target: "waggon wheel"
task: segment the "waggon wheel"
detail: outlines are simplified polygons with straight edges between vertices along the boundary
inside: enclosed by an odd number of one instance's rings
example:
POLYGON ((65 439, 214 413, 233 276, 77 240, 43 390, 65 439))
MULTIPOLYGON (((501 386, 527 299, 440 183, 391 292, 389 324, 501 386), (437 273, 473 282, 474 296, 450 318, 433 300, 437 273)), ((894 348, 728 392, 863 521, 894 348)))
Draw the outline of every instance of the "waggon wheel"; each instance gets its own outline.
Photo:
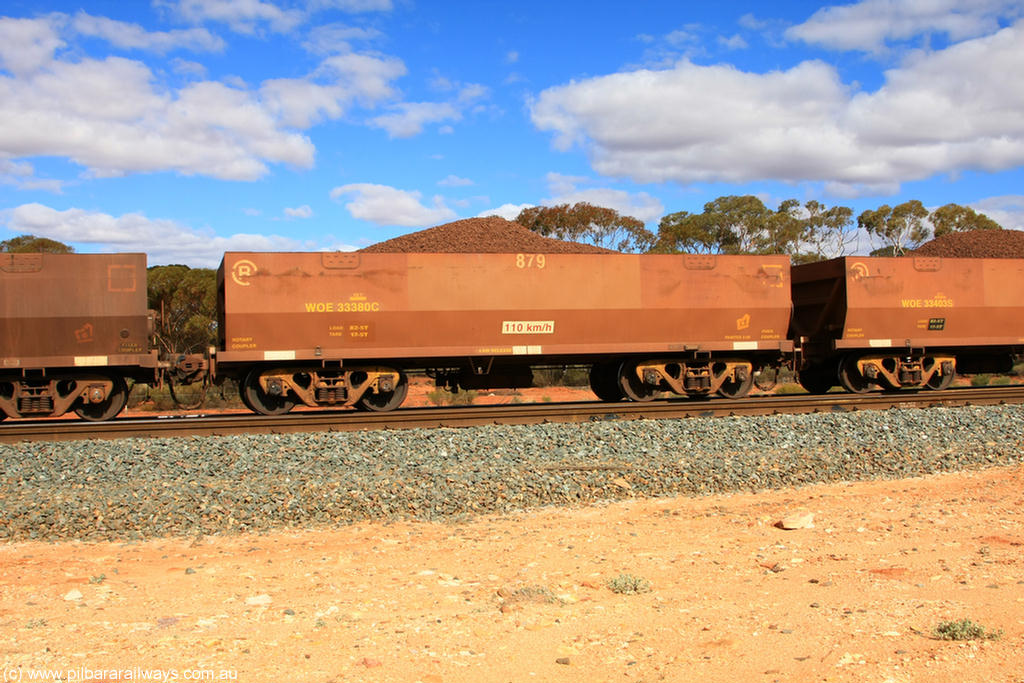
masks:
POLYGON ((861 373, 857 366, 857 358, 853 356, 847 356, 841 362, 839 368, 839 378, 840 382, 845 389, 852 393, 865 393, 871 390, 871 386, 869 382, 861 373))
POLYGON ((128 390, 124 378, 113 376, 108 378, 113 384, 112 389, 105 400, 99 403, 90 403, 79 400, 78 405, 75 409, 75 413, 82 419, 88 421, 106 421, 116 416, 125 408, 128 398, 128 390))
POLYGON ((742 398, 748 395, 754 383, 754 379, 753 374, 749 374, 745 380, 726 380, 721 386, 718 391, 719 395, 725 398, 734 399, 742 398))
POLYGON ((600 400, 608 402, 618 402, 623 400, 625 396, 621 387, 618 382, 617 364, 608 362, 594 363, 589 374, 590 389, 600 400))
POLYGON ((284 396, 273 396, 265 393, 259 383, 260 371, 256 369, 249 372, 240 389, 242 396, 243 403, 255 412, 265 415, 278 415, 287 413, 295 406, 295 400, 284 396))
POLYGON ((393 391, 381 393, 369 391, 362 396, 355 404, 357 409, 372 412, 385 412, 393 410, 402 404, 408 393, 408 379, 404 373, 399 373, 399 381, 393 391))
POLYGON ((952 383, 955 378, 955 373, 951 371, 951 373, 939 375, 938 373, 932 375, 925 385, 928 389, 935 390, 943 390, 948 388, 952 383))
POLYGON ((244 379, 243 381, 239 381, 237 386, 240 399, 244 406, 248 409, 253 412, 258 412, 254 406, 251 403, 249 399, 245 388, 245 384, 244 379))
POLYGON ((637 376, 635 363, 627 361, 620 366, 618 373, 618 385, 625 397, 633 401, 644 402, 654 399, 655 389, 647 385, 637 376))

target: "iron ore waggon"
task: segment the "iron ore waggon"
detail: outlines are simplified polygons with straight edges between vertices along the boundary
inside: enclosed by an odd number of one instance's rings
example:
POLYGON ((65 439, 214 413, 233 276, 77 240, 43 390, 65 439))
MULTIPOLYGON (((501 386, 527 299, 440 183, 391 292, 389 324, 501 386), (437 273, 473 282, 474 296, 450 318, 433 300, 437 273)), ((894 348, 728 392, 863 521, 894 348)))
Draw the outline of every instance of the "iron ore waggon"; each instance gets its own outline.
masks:
POLYGON ((794 310, 791 336, 799 347, 799 381, 809 392, 822 393, 838 383, 852 393, 879 389, 892 390, 909 387, 947 388, 957 374, 1009 372, 1015 359, 1024 349, 1024 260, 923 257, 847 257, 797 266, 792 269, 794 310))
POLYGON ((56 416, 72 410, 86 420, 106 420, 121 412, 127 400, 126 378, 153 383, 158 367, 157 353, 149 347, 153 321, 147 307, 146 254, 76 255, 0 253, 0 418, 56 416))
POLYGON ((851 392, 948 387, 957 373, 1006 372, 1024 349, 1024 259, 997 259, 848 257, 792 267, 787 256, 582 254, 578 253, 295 253, 228 252, 218 272, 218 344, 207 356, 160 359, 151 342, 153 316, 146 304, 146 258, 144 254, 69 255, 0 253, 0 418, 57 416, 72 410, 87 420, 107 420, 124 409, 128 379, 146 383, 238 380, 242 400, 254 412, 277 415, 298 406, 347 406, 376 411, 392 410, 405 399, 409 373, 422 372, 451 390, 530 387, 537 367, 569 365, 589 366, 591 388, 603 401, 650 400, 663 391, 685 396, 744 397, 761 369, 793 365, 804 388, 819 394, 838 384, 851 392))
POLYGON ((603 400, 651 400, 659 390, 685 395, 745 396, 759 368, 779 365, 794 348, 786 336, 790 315, 790 263, 786 256, 574 254, 280 253, 226 253, 218 274, 220 305, 220 346, 216 355, 216 374, 238 379, 244 402, 257 413, 284 413, 298 403, 314 406, 351 405, 368 410, 389 410, 402 403, 409 371, 425 371, 442 386, 475 389, 530 386, 535 365, 590 364, 592 388, 603 400))

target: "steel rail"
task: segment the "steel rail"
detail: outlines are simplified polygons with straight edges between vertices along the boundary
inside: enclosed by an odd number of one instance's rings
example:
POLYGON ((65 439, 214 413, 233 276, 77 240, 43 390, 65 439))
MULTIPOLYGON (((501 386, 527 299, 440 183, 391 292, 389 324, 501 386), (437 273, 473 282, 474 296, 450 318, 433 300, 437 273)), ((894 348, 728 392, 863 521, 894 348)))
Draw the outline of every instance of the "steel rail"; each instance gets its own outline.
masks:
POLYGON ((621 403, 584 402, 399 409, 388 414, 345 410, 297 412, 280 416, 261 416, 250 414, 212 414, 192 413, 168 417, 127 417, 99 423, 71 419, 7 421, 0 423, 0 443, 102 439, 147 438, 209 435, 266 434, 276 433, 458 427, 492 424, 535 424, 547 422, 577 422, 624 419, 670 419, 695 417, 841 412, 895 408, 1008 404, 1024 403, 1024 384, 1005 387, 959 388, 942 391, 908 391, 891 393, 761 396, 738 399, 676 399, 621 403))

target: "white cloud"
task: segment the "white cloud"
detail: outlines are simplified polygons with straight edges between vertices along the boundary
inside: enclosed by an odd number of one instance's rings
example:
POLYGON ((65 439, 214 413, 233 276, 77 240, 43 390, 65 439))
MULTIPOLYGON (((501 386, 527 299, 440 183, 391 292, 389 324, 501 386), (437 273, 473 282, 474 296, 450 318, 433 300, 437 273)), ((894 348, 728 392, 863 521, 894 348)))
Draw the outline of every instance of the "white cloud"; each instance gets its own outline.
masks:
POLYGON ((351 44, 355 41, 370 41, 378 38, 382 35, 379 30, 356 27, 338 23, 318 25, 310 30, 302 47, 315 54, 324 55, 352 52, 351 44))
MULTIPOLYGON (((489 89, 481 84, 456 82, 436 73, 430 84, 434 90, 450 93, 449 101, 441 102, 401 102, 389 105, 387 113, 371 118, 367 122, 370 126, 385 129, 391 138, 408 138, 422 133, 427 125, 462 120, 464 111, 468 110, 473 113, 479 111, 474 105, 489 94, 489 89)), ((450 134, 454 130, 450 124, 438 127, 439 134, 450 134)))
POLYGON ((479 213, 477 217, 499 216, 507 220, 514 221, 523 210, 535 206, 534 204, 510 204, 506 203, 498 207, 479 213))
POLYGON ((887 42, 895 40, 906 40, 922 34, 944 33, 952 42, 980 36, 999 30, 1001 17, 1015 18, 1022 14, 1019 0, 972 0, 966 3, 959 0, 930 0, 923 2, 884 0, 863 0, 854 4, 824 7, 816 11, 807 21, 788 29, 785 34, 788 39, 818 44, 837 49, 876 52, 884 50, 887 42))
POLYGON ((22 190, 43 190, 58 193, 62 192, 63 184, 60 180, 36 178, 35 169, 33 165, 27 162, 17 162, 0 156, 0 184, 13 186, 22 190))
POLYGON ((65 45, 50 20, 42 19, 19 19, 2 17, 0 21, 0 66, 16 76, 37 71, 52 60, 54 52, 65 45))
POLYGON ((155 4, 169 9, 187 22, 198 24, 208 21, 223 22, 239 33, 252 34, 265 27, 274 32, 288 32, 300 24, 306 17, 303 11, 295 9, 284 10, 273 3, 260 0, 154 0, 155 4))
POLYGON ((368 122, 371 126, 384 129, 391 138, 408 138, 420 134, 426 125, 451 120, 460 120, 462 115, 451 103, 441 103, 421 102, 417 103, 405 102, 389 106, 390 113, 371 118, 368 122))
POLYGON ((299 218, 304 219, 313 217, 313 211, 309 205, 303 205, 298 207, 292 208, 288 207, 284 208, 284 215, 289 218, 299 218))
POLYGON ((646 223, 659 220, 665 213, 664 205, 656 198, 645 192, 631 193, 626 191, 603 187, 579 188, 578 185, 589 183, 589 179, 550 173, 547 177, 549 189, 555 195, 540 202, 548 206, 585 202, 595 206, 613 209, 622 215, 631 216, 646 223))
POLYGON ((744 38, 738 34, 736 34, 728 38, 721 36, 718 39, 719 45, 730 50, 738 50, 747 48, 748 44, 744 38))
POLYGON ((333 9, 337 9, 346 12, 353 13, 376 12, 385 12, 393 10, 392 0, 310 0, 309 5, 312 10, 333 9))
MULTIPOLYGON (((255 179, 267 173, 267 161, 309 167, 313 160, 313 146, 306 137, 284 129, 252 93, 213 82, 193 83, 176 92, 154 84, 154 75, 144 63, 116 57, 99 60, 85 58, 72 62, 35 55, 30 72, 20 61, 13 77, 0 74, 0 154, 10 157, 63 156, 87 168, 92 175, 109 176, 132 172, 173 170, 186 174, 200 173, 226 179, 255 179)), ((0 34, 20 25, 19 20, 0 19, 0 34)), ((60 42, 35 31, 36 43, 54 46, 60 42)))
POLYGON ((83 35, 101 38, 120 48, 148 50, 163 53, 178 49, 215 52, 223 50, 226 44, 221 38, 212 34, 205 29, 199 28, 161 32, 148 32, 141 25, 123 22, 87 14, 80 10, 74 17, 72 23, 74 30, 83 35))
POLYGON ((997 171, 1024 164, 1024 26, 1023 22, 994 34, 964 42, 934 53, 918 54, 885 74, 885 84, 875 92, 852 93, 833 67, 817 61, 807 61, 784 71, 750 73, 725 65, 699 66, 684 60, 670 69, 633 71, 592 78, 545 90, 530 104, 533 124, 554 134, 554 144, 562 150, 578 144, 588 151, 595 170, 609 177, 628 177, 640 182, 747 182, 761 179, 828 182, 847 187, 889 185, 969 168, 997 171))
POLYGON ((440 186, 449 187, 462 187, 475 185, 473 181, 469 179, 460 177, 453 174, 451 174, 436 183, 440 186))
POLYGON ((314 74, 316 78, 333 79, 346 84, 361 98, 371 103, 392 97, 395 93, 392 81, 406 74, 406 67, 400 59, 392 57, 383 57, 353 53, 331 56, 324 61, 314 74))
POLYGON ((1007 229, 1024 230, 1024 195, 1006 195, 987 198, 970 204, 971 208, 988 216, 1007 229))
POLYGON ((205 78, 207 74, 207 68, 202 64, 194 61, 186 60, 179 58, 175 58, 170 61, 171 68, 176 73, 191 78, 205 78))
POLYGON ((432 208, 421 203, 422 195, 419 191, 408 191, 378 184, 361 183, 340 186, 331 190, 330 197, 339 201, 342 197, 352 197, 344 205, 353 217, 384 226, 426 227, 452 220, 456 217, 456 213, 446 206, 442 197, 434 196, 432 208))
POLYGON ((327 59, 307 78, 272 79, 262 82, 259 92, 260 99, 284 125, 303 129, 319 123, 323 119, 338 119, 356 102, 371 106, 396 94, 392 82, 407 72, 403 62, 397 58, 372 56, 353 53, 333 56, 327 59))
POLYGON ((139 213, 130 213, 117 216, 75 208, 61 211, 33 202, 0 212, 0 219, 14 234, 31 234, 68 243, 92 245, 98 251, 147 252, 149 265, 181 263, 195 267, 217 267, 225 251, 295 251, 304 246, 286 237, 246 234, 239 234, 223 237, 204 231, 198 231, 171 220, 149 218, 139 213))
MULTIPOLYGON (((394 58, 354 54, 331 56, 306 78, 267 80, 256 90, 241 82, 195 81, 177 90, 162 83, 144 62, 120 58, 63 60, 54 53, 64 44, 58 35, 59 21, 0 18, 0 158, 63 156, 86 168, 89 176, 113 176, 136 172, 175 171, 186 175, 199 174, 234 180, 252 180, 266 175, 270 162, 310 168, 316 151, 308 138, 295 130, 307 128, 326 118, 337 119, 356 103, 371 105, 395 95, 392 81, 405 73, 404 63, 394 58)), ((79 15, 79 19, 111 39, 113 34, 125 30, 132 44, 156 46, 151 39, 158 34, 135 32, 132 25, 79 15)), ((178 69, 201 77, 200 66, 178 61, 178 69)))

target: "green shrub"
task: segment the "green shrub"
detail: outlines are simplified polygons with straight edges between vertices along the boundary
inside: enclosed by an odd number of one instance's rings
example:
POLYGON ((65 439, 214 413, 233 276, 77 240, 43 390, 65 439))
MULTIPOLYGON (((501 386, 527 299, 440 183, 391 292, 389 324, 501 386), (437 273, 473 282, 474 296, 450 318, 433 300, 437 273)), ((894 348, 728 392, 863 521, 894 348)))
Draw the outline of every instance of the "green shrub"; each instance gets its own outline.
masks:
POLYGON ((804 394, 808 393, 803 387, 795 383, 785 383, 777 386, 775 391, 776 395, 787 395, 804 394))
POLYGON ((1011 382, 1011 377, 1004 375, 1000 375, 992 379, 990 384, 993 386, 1008 386, 1011 382))
POLYGON ((623 573, 618 576, 608 581, 607 586, 612 592, 620 594, 636 594, 650 592, 652 589, 650 582, 644 578, 635 576, 627 573, 623 573))
POLYGON ((533 383, 535 387, 565 386, 570 387, 589 387, 589 368, 581 366, 564 366, 538 369, 533 372, 533 383))
POLYGON ((437 406, 448 406, 469 405, 473 404, 479 393, 474 390, 463 390, 456 393, 452 393, 446 389, 438 388, 427 393, 427 399, 433 404, 437 406))
POLYGON ((974 623, 969 619, 963 619, 958 621, 950 621, 942 622, 933 629, 932 635, 937 639, 955 641, 980 640, 996 640, 1002 637, 1004 631, 988 631, 983 627, 974 623))
POLYGON ((991 381, 992 377, 990 374, 980 374, 974 375, 971 379, 971 385, 974 387, 984 387, 989 385, 991 381))

